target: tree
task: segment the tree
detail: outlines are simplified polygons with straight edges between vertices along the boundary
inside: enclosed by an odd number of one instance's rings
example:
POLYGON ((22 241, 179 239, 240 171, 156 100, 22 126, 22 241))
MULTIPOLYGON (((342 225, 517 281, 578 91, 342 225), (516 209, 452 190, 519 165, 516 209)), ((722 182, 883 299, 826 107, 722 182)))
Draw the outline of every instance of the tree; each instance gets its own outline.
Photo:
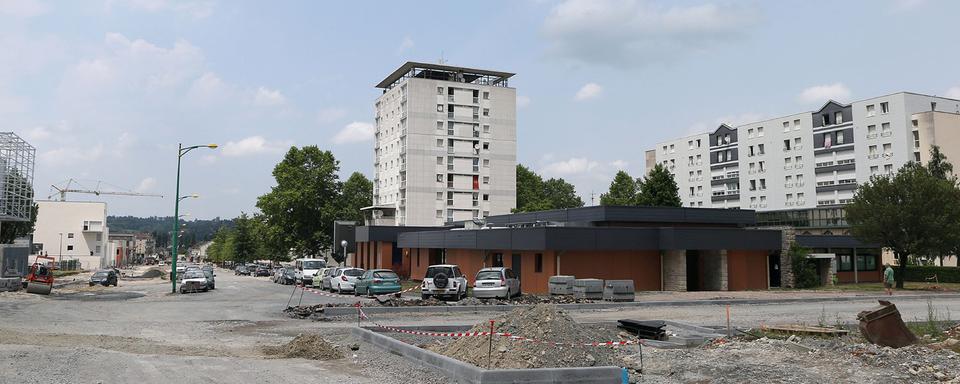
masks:
POLYGON ((13 199, 15 204, 4 205, 2 214, 12 216, 20 216, 22 212, 29 212, 30 218, 24 221, 8 221, 0 222, 0 244, 11 244, 16 239, 27 235, 33 233, 38 211, 38 205, 33 202, 34 192, 32 185, 19 171, 12 169, 6 172, 3 181, 3 194, 9 196, 17 196, 21 199, 13 199))
POLYGON ((553 209, 562 209, 582 207, 584 204, 581 198, 576 194, 575 187, 561 178, 552 178, 546 181, 539 175, 521 164, 518 164, 516 169, 517 185, 517 206, 512 212, 529 212, 553 209))
POLYGON ((30 215, 31 217, 29 221, 7 221, 0 223, 0 244, 12 244, 16 239, 27 235, 33 233, 39 209, 37 204, 33 203, 30 209, 30 215))
POLYGON ((846 217, 851 226, 851 233, 861 241, 877 243, 892 250, 899 264, 899 273, 897 277, 897 288, 903 288, 903 282, 910 255, 918 255, 936 248, 940 237, 953 237, 960 226, 960 191, 952 182, 934 177, 928 169, 916 163, 909 163, 899 169, 894 176, 876 177, 858 187, 851 204, 846 207, 846 217))
POLYGON ((801 247, 796 242, 792 242, 787 252, 791 262, 791 271, 793 275, 794 282, 793 283, 794 287, 802 289, 815 287, 818 283, 816 268, 807 257, 809 250, 801 247))
MULTIPOLYGON (((933 145, 930 150, 930 159, 926 164, 927 169, 932 176, 938 179, 947 181, 954 185, 957 185, 957 179, 953 172, 953 166, 946 157, 940 150, 939 146, 933 145)), ((960 233, 956 230, 945 233, 944 236, 932 239, 929 252, 931 256, 935 256, 943 267, 945 256, 952 254, 957 255, 956 251, 960 249, 960 233)))
POLYGON ((301 148, 291 147, 282 161, 275 166, 273 175, 277 183, 270 192, 259 197, 256 205, 261 211, 268 225, 276 230, 280 237, 277 241, 283 249, 292 249, 304 255, 318 256, 328 249, 332 241, 333 224, 341 210, 338 206, 340 199, 341 184, 337 175, 339 164, 330 151, 323 151, 314 145, 301 148))
POLYGON ((609 192, 600 195, 600 205, 609 206, 631 206, 638 205, 638 182, 623 170, 618 171, 610 185, 609 192))
POLYGON ((656 164, 646 177, 643 182, 638 181, 639 189, 638 205, 653 206, 680 207, 682 204, 678 192, 678 187, 672 174, 661 164, 656 164))
POLYGON ((232 249, 234 260, 240 262, 247 262, 256 260, 259 252, 260 245, 256 240, 254 230, 255 225, 247 214, 241 212, 241 215, 235 219, 236 227, 233 234, 232 249))
POLYGON ((933 176, 939 179, 946 180, 956 179, 953 175, 953 167, 944 154, 940 150, 939 146, 935 145, 931 147, 930 153, 931 157, 927 164, 927 168, 931 174, 933 176))
POLYGON ((363 222, 363 216, 360 209, 372 205, 373 184, 366 176, 359 172, 353 172, 347 180, 342 184, 342 199, 341 204, 342 210, 338 219, 359 222, 363 222))

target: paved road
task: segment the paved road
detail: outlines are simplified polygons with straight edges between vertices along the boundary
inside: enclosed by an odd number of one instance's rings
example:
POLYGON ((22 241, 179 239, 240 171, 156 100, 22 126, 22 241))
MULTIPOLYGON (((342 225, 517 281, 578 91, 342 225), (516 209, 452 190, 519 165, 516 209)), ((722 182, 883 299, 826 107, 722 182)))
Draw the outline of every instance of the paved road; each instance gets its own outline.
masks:
MULTIPOLYGON (((48 297, 21 293, 0 295, 0 378, 21 377, 25 383, 112 383, 116 382, 169 383, 173 377, 178 382, 270 383, 311 382, 373 382, 384 383, 443 382, 438 374, 412 365, 400 358, 363 345, 355 358, 349 350, 347 359, 326 362, 300 359, 268 359, 260 347, 284 343, 299 333, 320 331, 328 340, 345 345, 353 343, 347 331, 354 321, 317 322, 287 318, 281 312, 290 298, 294 287, 272 284, 265 278, 239 277, 220 269, 216 291, 184 295, 170 294, 170 284, 155 279, 146 281, 123 280, 119 287, 62 290, 48 297), (34 373, 37 367, 50 367, 49 376, 37 377, 34 373)), ((801 322, 817 324, 821 319, 830 324, 855 322, 855 313, 876 304, 866 300, 842 302, 738 305, 731 306, 732 321, 735 326, 752 327, 762 323, 801 322)), ((649 319, 670 319, 708 326, 725 324, 725 307, 711 304, 693 306, 642 308, 574 312, 573 317, 582 322, 609 321, 624 318, 649 319)), ((399 325, 476 324, 498 315, 494 313, 378 315, 383 323, 399 325)), ((893 299, 908 320, 927 318, 928 304, 925 299, 898 300, 896 295, 893 299)), ((934 309, 943 315, 960 313, 960 299, 936 298, 931 301, 934 309)), ((303 304, 342 302, 351 303, 358 299, 351 296, 334 298, 307 293, 302 296, 303 304)))

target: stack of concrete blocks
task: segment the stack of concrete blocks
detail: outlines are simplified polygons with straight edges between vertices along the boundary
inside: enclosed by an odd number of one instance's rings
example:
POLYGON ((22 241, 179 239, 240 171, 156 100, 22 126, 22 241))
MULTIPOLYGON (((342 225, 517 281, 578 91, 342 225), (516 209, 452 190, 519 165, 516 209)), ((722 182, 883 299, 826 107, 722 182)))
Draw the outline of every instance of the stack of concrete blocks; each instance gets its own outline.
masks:
POLYGON ((634 290, 634 280, 606 280, 603 286, 603 301, 634 301, 635 297, 634 290))
POLYGON ((21 277, 28 273, 28 260, 30 248, 25 245, 10 244, 12 245, 0 245, 0 291, 15 291, 21 289, 21 277))
POLYGON ((595 299, 599 300, 603 298, 603 292, 604 288, 603 280, 597 279, 575 279, 573 285, 573 293, 575 298, 580 299, 595 299))
POLYGON ((573 295, 573 284, 575 280, 575 276, 565 275, 558 275, 556 276, 551 276, 548 281, 549 291, 550 295, 573 295))

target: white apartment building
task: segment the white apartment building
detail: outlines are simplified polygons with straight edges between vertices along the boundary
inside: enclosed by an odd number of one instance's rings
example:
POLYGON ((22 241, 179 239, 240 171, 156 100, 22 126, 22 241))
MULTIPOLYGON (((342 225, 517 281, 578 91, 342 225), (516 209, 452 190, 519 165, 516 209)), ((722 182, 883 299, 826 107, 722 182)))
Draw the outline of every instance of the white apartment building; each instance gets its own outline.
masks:
POLYGON ((658 163, 665 165, 674 175, 684 207, 699 207, 755 209, 759 211, 838 207, 850 202, 858 185, 874 175, 891 174, 909 161, 927 161, 931 145, 939 145, 953 162, 960 161, 960 100, 904 92, 843 104, 830 100, 820 109, 732 127, 724 123, 714 131, 659 143, 645 154, 648 170, 658 163))
POLYGON ((38 210, 33 237, 34 247, 44 254, 62 260, 79 260, 83 269, 88 270, 96 270, 112 264, 107 255, 109 231, 106 220, 107 214, 106 203, 100 202, 37 201, 38 210))
POLYGON ((376 115, 373 206, 365 208, 369 225, 436 226, 451 222, 509 213, 516 205, 516 90, 508 86, 509 73, 436 64, 407 62, 376 86, 384 91, 375 103, 376 115))

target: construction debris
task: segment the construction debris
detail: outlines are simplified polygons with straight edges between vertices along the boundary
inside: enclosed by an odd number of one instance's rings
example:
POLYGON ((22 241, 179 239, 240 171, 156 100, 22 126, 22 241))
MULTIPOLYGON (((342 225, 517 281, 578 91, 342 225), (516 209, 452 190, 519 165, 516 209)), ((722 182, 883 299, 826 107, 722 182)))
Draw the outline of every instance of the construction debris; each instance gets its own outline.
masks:
POLYGON ((845 335, 849 333, 848 330, 831 327, 810 326, 798 324, 783 324, 781 325, 775 325, 771 326, 767 325, 761 327, 762 330, 774 332, 794 334, 806 334, 826 336, 834 336, 845 335))
POLYGON ((618 320, 618 328, 623 329, 633 335, 642 339, 659 340, 667 340, 667 335, 665 330, 666 324, 664 321, 645 321, 625 319, 618 320))
POLYGON ((859 329, 862 335, 869 341, 875 344, 896 348, 914 344, 918 342, 916 336, 906 327, 896 306, 888 301, 878 300, 880 305, 869 310, 860 312, 856 317, 860 320, 859 329))
POLYGON ((344 354, 340 351, 338 347, 326 341, 318 334, 299 334, 294 339, 287 343, 279 346, 269 346, 263 348, 263 352, 268 355, 283 358, 303 358, 317 360, 336 360, 344 357, 344 354))

